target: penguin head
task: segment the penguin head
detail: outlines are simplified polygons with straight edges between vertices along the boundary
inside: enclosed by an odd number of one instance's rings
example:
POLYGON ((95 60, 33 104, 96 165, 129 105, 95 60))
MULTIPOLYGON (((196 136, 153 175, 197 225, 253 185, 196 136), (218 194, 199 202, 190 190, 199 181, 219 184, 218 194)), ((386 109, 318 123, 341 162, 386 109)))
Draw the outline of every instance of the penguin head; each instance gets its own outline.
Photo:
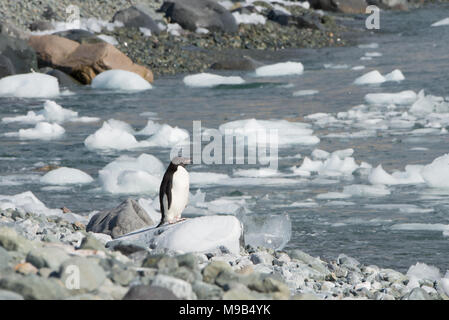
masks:
POLYGON ((185 167, 187 165, 192 164, 192 160, 190 158, 180 157, 176 157, 171 160, 171 162, 175 167, 180 166, 185 167))

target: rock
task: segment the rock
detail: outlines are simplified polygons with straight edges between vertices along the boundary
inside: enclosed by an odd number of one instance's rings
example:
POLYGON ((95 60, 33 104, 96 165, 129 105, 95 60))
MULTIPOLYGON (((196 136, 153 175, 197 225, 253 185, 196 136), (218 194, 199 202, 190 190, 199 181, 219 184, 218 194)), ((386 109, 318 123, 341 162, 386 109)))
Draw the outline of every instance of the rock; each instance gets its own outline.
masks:
POLYGON ((232 14, 222 6, 216 2, 211 0, 169 0, 164 2, 160 9, 171 22, 177 23, 187 30, 194 31, 198 28, 205 28, 212 32, 219 31, 230 33, 235 33, 239 29, 232 14))
POLYGON ((130 28, 130 27, 135 28, 145 28, 151 30, 152 34, 159 34, 160 30, 157 24, 147 12, 149 9, 142 6, 134 6, 117 12, 112 19, 113 22, 118 21, 123 22, 124 26, 130 28))
POLYGON ((6 290, 0 290, 0 300, 23 300, 23 297, 19 294, 16 293, 12 291, 6 290))
POLYGON ((62 263, 71 257, 63 250, 56 247, 44 247, 38 248, 33 249, 28 253, 25 260, 33 265, 37 268, 49 268, 53 270, 58 270, 62 263))
POLYGON ((88 44, 105 43, 105 41, 99 38, 93 33, 86 30, 80 29, 69 29, 71 30, 66 30, 58 32, 53 33, 52 35, 62 37, 76 42, 80 44, 88 44))
POLYGON ((178 298, 183 299, 191 300, 196 299, 196 295, 192 290, 191 284, 183 280, 172 277, 167 275, 157 274, 151 283, 152 286, 157 286, 165 288, 173 292, 178 298))
POLYGON ((339 1, 331 0, 311 0, 309 1, 311 8, 344 13, 351 14, 365 14, 366 8, 368 5, 365 0, 337 0, 339 1))
POLYGON ((0 54, 0 78, 7 76, 16 74, 16 72, 14 67, 10 59, 7 57, 0 54))
POLYGON ((337 259, 337 263, 350 269, 357 269, 360 264, 357 260, 344 254, 340 254, 337 259))
POLYGON ((27 262, 23 263, 20 263, 15 266, 14 267, 14 271, 16 271, 18 273, 26 275, 29 274, 37 274, 38 271, 36 267, 35 267, 31 264, 27 262))
POLYGON ((257 67, 262 66, 262 63, 256 61, 247 56, 230 55, 215 62, 210 66, 211 69, 218 70, 246 70, 251 71, 256 69, 257 67))
POLYGON ((289 256, 293 259, 296 259, 300 261, 321 273, 325 275, 329 273, 329 271, 325 266, 323 262, 318 258, 313 257, 310 255, 300 250, 296 249, 295 249, 288 252, 289 256))
POLYGON ((278 23, 283 26, 294 26, 299 29, 304 28, 319 30, 324 30, 324 28, 319 17, 317 16, 311 17, 313 16, 303 16, 289 15, 282 11, 276 10, 270 10, 267 16, 268 19, 278 23))
POLYGON ((148 254, 147 258, 143 261, 142 266, 142 267, 149 268, 156 268, 162 270, 173 270, 177 268, 178 268, 178 262, 175 258, 165 255, 160 255, 148 254))
POLYGON ((264 252, 261 252, 257 253, 251 254, 250 259, 253 263, 254 264, 258 264, 262 263, 263 264, 267 264, 271 265, 273 261, 273 256, 268 253, 264 252))
POLYGON ((15 73, 19 74, 32 72, 33 70, 37 72, 38 68, 36 54, 32 48, 28 45, 26 41, 19 39, 10 37, 4 34, 0 34, 0 54, 5 57, 9 59, 11 63, 14 68, 15 73))
POLYGON ((168 289, 163 287, 144 285, 138 285, 130 288, 129 290, 123 298, 123 300, 180 300, 176 295, 174 295, 172 291, 168 289))
POLYGON ((11 258, 7 251, 2 247, 0 247, 0 270, 7 268, 9 266, 9 262, 11 258))
POLYGON ((68 296, 68 292, 56 279, 45 279, 33 274, 25 276, 14 274, 7 277, 0 279, 0 288, 18 293, 25 299, 34 300, 57 300, 62 299, 68 296))
POLYGON ((114 209, 101 212, 94 215, 89 222, 86 230, 98 233, 104 233, 109 235, 113 238, 119 237, 135 230, 154 225, 154 223, 146 211, 133 199, 127 199, 114 209))
POLYGON ((257 298, 255 294, 253 292, 243 285, 239 284, 238 283, 235 287, 229 290, 224 293, 222 299, 225 300, 254 300, 257 298))
POLYGON ((10 22, 2 19, 0 23, 0 34, 3 35, 20 39, 25 40, 29 37, 29 33, 17 27, 17 26, 10 22))
POLYGON ((203 277, 203 281, 207 283, 214 283, 217 276, 223 272, 232 272, 232 270, 231 266, 227 263, 223 261, 213 261, 202 270, 203 277))
POLYGON ((18 251, 25 254, 29 252, 32 248, 32 243, 20 235, 13 229, 5 227, 0 227, 0 246, 9 251, 18 251))
POLYGON ((93 250, 106 251, 105 246, 104 244, 92 236, 88 234, 87 236, 83 238, 80 247, 80 249, 88 249, 93 250))
POLYGON ((82 258, 78 257, 74 257, 67 260, 62 264, 59 270, 59 274, 61 281, 69 287, 74 284, 76 290, 76 281, 79 280, 79 291, 92 291, 100 287, 105 280, 106 279, 106 275, 103 269, 92 259, 82 258), (79 279, 76 279, 76 277, 79 273, 79 279))
POLYGON ((148 248, 155 249, 166 249, 174 251, 186 253, 191 252, 210 252, 222 246, 226 247, 232 254, 239 254, 240 250, 240 244, 239 240, 242 232, 241 224, 237 218, 233 216, 216 215, 214 216, 204 216, 185 220, 174 224, 164 225, 158 228, 151 227, 120 237, 119 241, 124 240, 139 243, 145 243, 148 248), (195 237, 190 236, 195 233, 195 237))
POLYGON ((98 74, 104 71, 114 69, 119 69, 136 73, 149 82, 153 82, 153 75, 150 70, 142 66, 135 64, 124 54, 112 45, 104 42, 96 43, 79 44, 78 42, 54 35, 45 35, 43 36, 31 36, 28 42, 31 47, 36 51, 40 67, 44 67, 48 66, 62 71, 67 73, 84 84, 90 84, 93 78, 98 74))
POLYGON ((178 262, 178 265, 181 267, 186 267, 192 270, 197 270, 198 268, 198 257, 193 254, 189 253, 186 254, 178 255, 175 257, 178 262))
MULTIPOLYGON (((69 75, 59 70, 55 69, 50 70, 45 73, 47 74, 57 78, 58 82, 61 87, 69 88, 74 88, 78 87, 82 84, 81 83, 69 75)), ((63 211, 69 210, 68 209, 64 207, 63 211)))
POLYGON ((412 291, 401 298, 403 300, 432 300, 431 296, 423 289, 418 287, 417 287, 412 290, 412 291))
POLYGON ((203 300, 220 300, 223 295, 223 290, 219 287, 213 284, 202 282, 204 281, 196 281, 192 284, 192 288, 196 295, 198 299, 203 300))
POLYGON ((118 240, 114 241, 111 241, 106 244, 106 248, 108 248, 114 251, 118 251, 127 256, 135 253, 140 251, 143 252, 148 251, 148 249, 145 243, 140 243, 123 240, 118 240))
POLYGON ((42 31, 55 29, 52 23, 48 21, 43 20, 39 20, 29 24, 29 29, 32 31, 42 31))

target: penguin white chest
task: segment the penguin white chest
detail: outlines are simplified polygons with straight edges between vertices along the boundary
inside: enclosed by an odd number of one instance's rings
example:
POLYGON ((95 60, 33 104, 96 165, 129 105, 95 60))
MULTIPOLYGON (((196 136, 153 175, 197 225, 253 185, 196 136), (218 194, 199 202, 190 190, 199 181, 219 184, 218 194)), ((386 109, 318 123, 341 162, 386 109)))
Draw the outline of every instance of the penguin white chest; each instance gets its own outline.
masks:
POLYGON ((189 194, 189 174, 187 170, 182 166, 178 166, 177 169, 173 175, 172 187, 171 192, 172 196, 171 199, 172 199, 170 208, 167 212, 167 221, 174 221, 180 219, 182 212, 185 208, 187 206, 189 194))

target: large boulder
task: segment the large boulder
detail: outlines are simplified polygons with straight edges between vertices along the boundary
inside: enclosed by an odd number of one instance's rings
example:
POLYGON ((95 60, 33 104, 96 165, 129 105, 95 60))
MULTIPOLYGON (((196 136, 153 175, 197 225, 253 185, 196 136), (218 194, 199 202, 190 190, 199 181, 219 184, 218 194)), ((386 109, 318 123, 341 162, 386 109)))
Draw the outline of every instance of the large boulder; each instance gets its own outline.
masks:
POLYGON ((66 30, 53 33, 53 35, 54 35, 75 41, 81 44, 92 43, 101 43, 105 42, 105 41, 99 38, 93 33, 86 30, 80 29, 68 29, 70 30, 66 30))
POLYGON ((89 84, 96 75, 104 71, 114 69, 119 69, 136 73, 149 82, 153 82, 153 75, 150 70, 140 65, 133 63, 132 60, 112 45, 104 42, 96 43, 88 43, 80 44, 75 41, 54 35, 46 35, 42 36, 34 36, 30 37, 29 42, 30 46, 36 51, 40 67, 51 67, 67 73, 82 83, 89 84))
POLYGON ((338 12, 352 14, 362 14, 366 13, 366 8, 368 5, 365 0, 310 0, 309 2, 312 8, 317 9, 322 9, 322 10, 338 12))
POLYGON ((324 28, 318 16, 312 17, 314 16, 298 16, 286 14, 285 12, 278 10, 270 10, 267 16, 268 19, 278 23, 279 24, 285 26, 289 25, 290 26, 294 26, 300 29, 304 28, 313 29, 318 29, 323 30, 324 28))
POLYGON ((14 75, 16 72, 14 67, 11 61, 8 57, 1 55, 0 56, 0 78, 11 75, 14 75))
POLYGON ((155 224, 145 210, 133 199, 127 199, 117 207, 111 210, 108 210, 98 213, 92 217, 87 226, 86 231, 91 231, 97 233, 102 233, 110 235, 112 238, 116 238, 139 229, 154 225, 155 224))
POLYGON ((142 6, 132 6, 132 7, 119 11, 113 16, 112 21, 114 22, 119 21, 123 23, 125 27, 131 28, 145 28, 151 30, 151 32, 155 34, 159 34, 160 30, 157 24, 150 15, 150 14, 146 11, 150 9, 142 6))
POLYGON ((190 252, 209 252, 224 247, 228 249, 231 253, 238 254, 240 250, 240 239, 242 235, 242 227, 240 221, 234 216, 206 216, 188 219, 174 224, 164 225, 158 228, 151 227, 143 229, 121 237, 107 244, 108 248, 123 241, 134 242, 140 245, 143 244, 152 249, 166 249, 185 253, 190 252))
POLYGON ((123 298, 123 300, 180 300, 176 295, 174 295, 172 291, 166 288, 157 286, 143 285, 135 285, 137 286, 132 286, 123 298))
POLYGON ((232 14, 226 9, 215 1, 209 0, 169 0, 164 2, 160 10, 165 13, 165 16, 170 19, 171 22, 177 23, 187 30, 194 31, 198 28, 205 28, 211 31, 221 31, 231 33, 237 32, 238 26, 232 14))
POLYGON ((259 67, 263 64, 247 56, 240 56, 235 54, 233 55, 228 55, 225 57, 219 59, 210 66, 211 69, 218 70, 254 70, 259 67))
POLYGON ((6 72, 16 72, 9 74, 22 73, 28 73, 32 71, 32 70, 37 71, 37 61, 36 54, 32 48, 28 45, 26 41, 8 36, 0 33, 0 55, 4 57, 2 62, 0 64, 4 65, 6 72), (8 59, 13 67, 12 69, 7 61, 8 59))

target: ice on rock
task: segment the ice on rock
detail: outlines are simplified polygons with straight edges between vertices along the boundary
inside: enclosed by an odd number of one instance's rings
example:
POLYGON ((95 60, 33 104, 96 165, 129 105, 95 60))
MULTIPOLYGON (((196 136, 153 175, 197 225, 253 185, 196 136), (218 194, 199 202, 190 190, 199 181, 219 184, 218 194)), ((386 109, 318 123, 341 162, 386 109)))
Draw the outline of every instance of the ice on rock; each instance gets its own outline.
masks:
POLYGON ((423 168, 421 172, 422 177, 427 184, 431 187, 436 188, 449 188, 449 154, 444 155, 437 158, 431 163, 423 168))
POLYGON ((51 215, 60 215, 63 211, 59 209, 50 209, 45 206, 31 191, 27 191, 16 195, 0 195, 0 209, 5 210, 10 208, 13 209, 17 209, 19 208, 24 210, 27 212, 31 212, 36 214, 51 215))
POLYGON ((189 75, 184 77, 183 81, 186 86, 200 88, 214 87, 220 85, 232 85, 243 84, 245 81, 241 77, 237 76, 229 76, 229 77, 217 75, 209 73, 198 73, 200 74, 189 75))
POLYGON ((152 193, 156 193, 159 189, 160 183, 165 170, 164 166, 160 160, 151 155, 145 154, 141 154, 139 157, 135 158, 127 156, 121 156, 107 165, 99 171, 99 179, 103 190, 110 193, 129 194, 152 193))
POLYGON ((242 213, 237 216, 243 225, 244 235, 244 241, 246 245, 250 245, 254 247, 260 246, 277 250, 282 250, 290 240, 292 231, 292 224, 288 214, 270 215, 264 215, 264 216, 242 213))
POLYGON ((319 143, 320 139, 313 135, 313 130, 311 129, 309 124, 298 122, 291 122, 284 120, 265 120, 248 119, 244 120, 238 120, 225 123, 219 126, 219 131, 224 135, 229 134, 244 138, 244 136, 248 138, 247 144, 253 141, 258 145, 263 145, 270 144, 270 133, 277 134, 278 139, 277 143, 280 145, 289 145, 293 144, 308 145, 313 145, 319 143), (254 139, 249 139, 250 136, 254 139))
POLYGON ((33 140, 37 139, 42 140, 48 140, 60 138, 65 132, 65 129, 56 123, 40 122, 33 128, 25 129, 21 129, 17 132, 13 132, 5 133, 5 136, 9 136, 12 137, 16 136, 22 139, 33 140))
POLYGON ((167 124, 163 124, 146 142, 149 146, 172 147, 181 144, 188 144, 190 135, 187 130, 182 129, 178 127, 172 127, 167 124))
POLYGON ((414 91, 409 90, 396 93, 370 93, 365 96, 365 101, 369 104, 390 105, 388 104, 405 105, 409 105, 414 103, 417 99, 417 95, 414 91))
POLYGON ((78 169, 65 167, 61 167, 47 173, 40 179, 42 183, 47 184, 55 185, 78 184, 85 184, 93 182, 93 178, 89 175, 82 171, 78 169))
POLYGON ((93 79, 91 84, 92 88, 99 89, 105 89, 125 91, 138 91, 151 89, 152 87, 150 83, 139 75, 133 72, 122 70, 114 69, 116 70, 108 70, 103 72, 99 74, 93 79))
POLYGON ((0 96, 10 96, 22 98, 41 98, 58 96, 60 93, 59 86, 57 78, 46 74, 38 73, 29 73, 25 74, 22 74, 7 76, 0 79, 0 96))
POLYGON ((183 253, 192 252, 208 252, 213 251, 221 247, 225 247, 233 254, 239 254, 240 250, 240 238, 243 231, 239 220, 233 216, 204 216, 195 218, 191 218, 174 224, 162 226, 156 229, 151 227, 135 231, 116 239, 115 241, 126 241, 144 243, 149 247, 155 249, 167 249, 183 253))
POLYGON ((266 21, 266 18, 262 15, 256 13, 252 13, 248 14, 242 13, 236 11, 236 12, 231 13, 234 17, 237 24, 260 24, 264 25, 266 21))
POLYGON ((260 67, 255 70, 256 75, 262 77, 277 76, 300 75, 304 72, 304 67, 302 63, 298 62, 292 62, 288 62, 278 63, 264 66, 260 67))
POLYGON ((416 287, 420 287, 420 281, 422 280, 439 281, 441 278, 440 270, 436 267, 427 265, 427 264, 419 262, 409 268, 406 275, 409 279, 407 286, 408 289, 412 289, 416 287))

